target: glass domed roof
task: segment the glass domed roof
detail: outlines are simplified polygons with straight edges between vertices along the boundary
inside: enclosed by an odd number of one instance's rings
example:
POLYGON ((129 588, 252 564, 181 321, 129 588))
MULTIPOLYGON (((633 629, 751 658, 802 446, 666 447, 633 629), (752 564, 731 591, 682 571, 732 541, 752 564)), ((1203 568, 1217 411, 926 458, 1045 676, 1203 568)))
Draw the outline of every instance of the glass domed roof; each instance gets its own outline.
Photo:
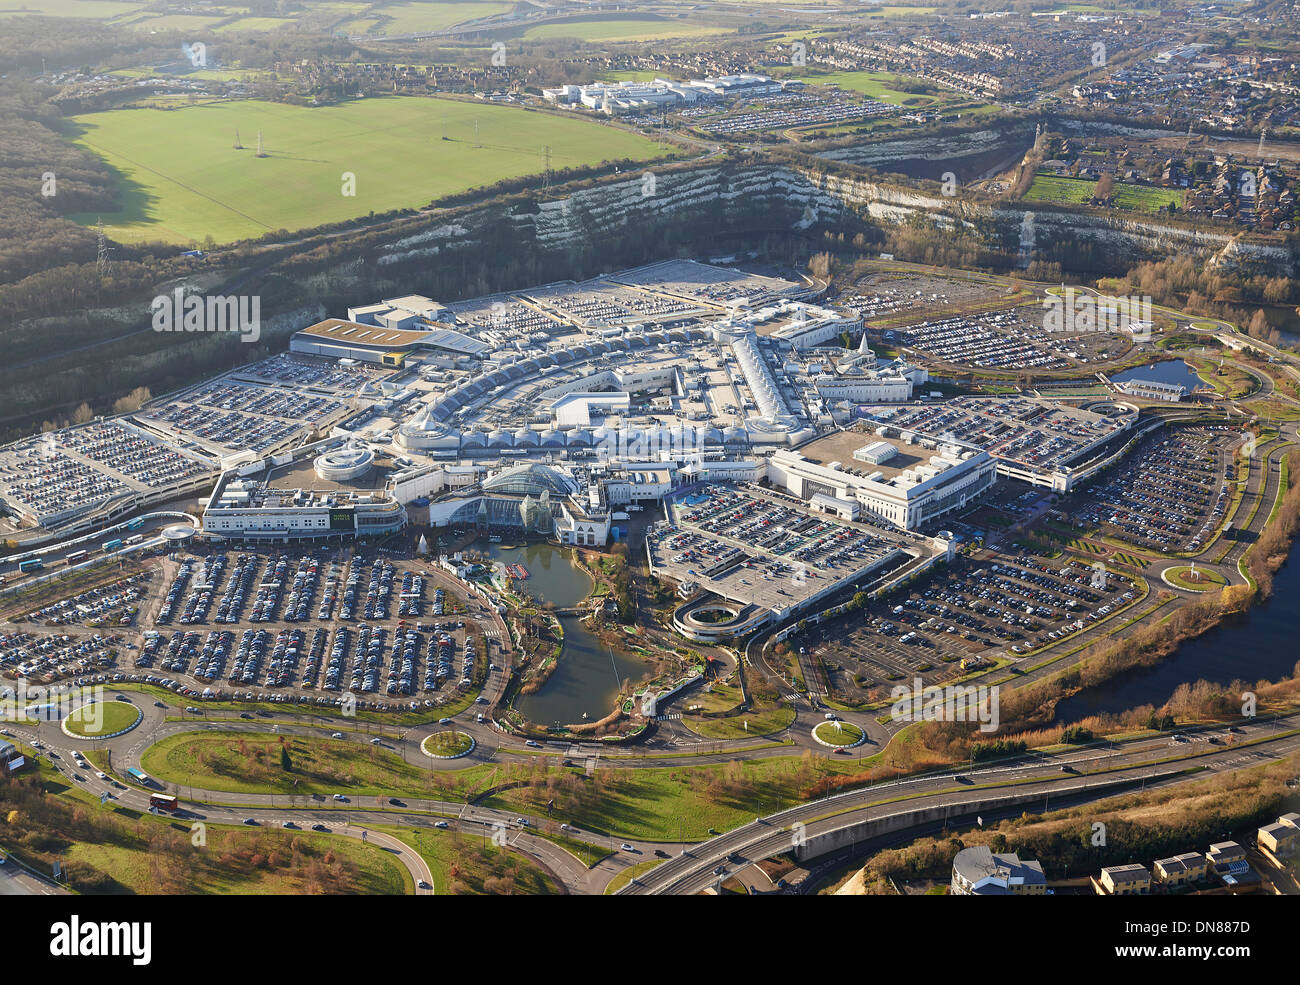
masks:
POLYGON ((562 469, 540 463, 530 463, 511 467, 484 481, 482 487, 484 491, 509 494, 539 496, 545 491, 555 496, 568 496, 578 491, 578 484, 574 478, 562 469))

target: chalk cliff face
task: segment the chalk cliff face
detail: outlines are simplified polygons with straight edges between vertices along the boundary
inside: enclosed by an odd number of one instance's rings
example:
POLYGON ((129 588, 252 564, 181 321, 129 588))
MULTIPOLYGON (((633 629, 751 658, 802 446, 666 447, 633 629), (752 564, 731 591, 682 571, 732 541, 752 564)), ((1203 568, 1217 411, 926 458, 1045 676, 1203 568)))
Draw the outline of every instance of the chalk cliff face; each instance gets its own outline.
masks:
POLYGON ((1022 153, 1034 144, 1036 129, 1034 122, 1023 121, 997 127, 946 134, 873 140, 819 152, 819 158, 888 171, 889 164, 909 160, 939 162, 953 161, 985 154, 1005 147, 1009 153, 1017 149, 1022 153))
MULTIPOLYGON (((839 163, 824 168, 772 162, 724 163, 713 161, 634 173, 541 200, 513 199, 457 209, 453 218, 431 218, 429 227, 380 245, 376 262, 382 266, 430 259, 449 251, 488 245, 507 256, 517 250, 552 252, 591 249, 593 244, 674 233, 673 240, 688 248, 693 236, 829 229, 835 231, 918 221, 946 230, 961 222, 988 239, 991 247, 1014 250, 1027 208, 939 195, 937 185, 891 183, 839 163)), ((1127 213, 1075 210, 1034 203, 1035 243, 1089 241, 1102 246, 1118 267, 1174 255, 1190 255, 1272 276, 1296 276, 1296 255, 1281 238, 1239 236, 1228 230, 1197 228, 1176 219, 1143 218, 1127 213)), ((872 150, 878 161, 887 153, 911 155, 925 150, 906 141, 891 141, 892 150, 872 150)), ((959 135, 961 147, 984 139, 978 131, 959 135)))

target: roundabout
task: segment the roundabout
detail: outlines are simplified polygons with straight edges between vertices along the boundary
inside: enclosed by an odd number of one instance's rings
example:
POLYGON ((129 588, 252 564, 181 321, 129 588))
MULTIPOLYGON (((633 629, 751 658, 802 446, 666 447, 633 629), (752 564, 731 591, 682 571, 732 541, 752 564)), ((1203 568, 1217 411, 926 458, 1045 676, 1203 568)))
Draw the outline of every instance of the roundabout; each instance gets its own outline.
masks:
POLYGON ((420 747, 425 755, 435 759, 453 759, 466 756, 476 748, 476 742, 472 736, 460 731, 449 730, 434 733, 424 739, 420 747))
POLYGON ((135 728, 143 718, 143 712, 133 704, 121 702, 98 702, 84 705, 70 713, 61 723, 61 731, 70 738, 85 739, 110 739, 124 734, 135 728))
POLYGON ((1162 580, 1170 586, 1189 592, 1203 592, 1212 591, 1227 587, 1227 579, 1216 571, 1200 567, 1194 568, 1190 565, 1177 565, 1164 569, 1161 573, 1162 580))
POLYGON ((866 733, 856 725, 836 719, 824 721, 820 723, 812 729, 812 736, 820 745, 839 748, 848 748, 857 746, 866 740, 866 733))

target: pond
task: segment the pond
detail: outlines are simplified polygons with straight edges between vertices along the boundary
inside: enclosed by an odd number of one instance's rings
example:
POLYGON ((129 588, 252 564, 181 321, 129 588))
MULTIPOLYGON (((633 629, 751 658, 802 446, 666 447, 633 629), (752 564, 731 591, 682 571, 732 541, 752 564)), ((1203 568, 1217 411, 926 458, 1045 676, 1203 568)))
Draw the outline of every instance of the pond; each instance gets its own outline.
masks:
POLYGON ((1149 365, 1126 370, 1110 375, 1112 382, 1119 383, 1135 380, 1153 381, 1171 384, 1180 384, 1186 387, 1189 392, 1204 384, 1194 369, 1181 359, 1176 359, 1154 363, 1149 365))
MULTIPOLYGON (((650 668, 647 663, 627 653, 610 650, 584 627, 577 616, 562 616, 564 643, 558 666, 536 693, 521 696, 516 703, 518 711, 540 726, 566 725, 601 719, 612 711, 621 685, 629 679, 637 680, 650 668)), ((562 549, 550 544, 537 542, 516 547, 478 542, 476 548, 507 564, 523 564, 530 576, 521 583, 524 590, 539 602, 551 602, 561 609, 574 606, 586 598, 591 588, 591 578, 573 563, 562 549)))

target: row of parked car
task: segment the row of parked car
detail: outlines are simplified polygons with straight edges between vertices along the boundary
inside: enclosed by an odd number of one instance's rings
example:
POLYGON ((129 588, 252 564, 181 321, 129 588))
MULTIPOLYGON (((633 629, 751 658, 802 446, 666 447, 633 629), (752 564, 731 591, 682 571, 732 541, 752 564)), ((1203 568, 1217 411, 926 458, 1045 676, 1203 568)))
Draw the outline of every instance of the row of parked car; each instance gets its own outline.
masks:
POLYGON ((318 585, 318 575, 319 561, 309 556, 305 556, 299 559, 299 564, 293 582, 286 600, 283 618, 287 621, 304 621, 309 618, 310 607, 318 585))
POLYGON ((156 624, 165 625, 170 623, 174 612, 180 603, 183 594, 191 576, 193 562, 188 559, 181 563, 155 620, 156 624))

